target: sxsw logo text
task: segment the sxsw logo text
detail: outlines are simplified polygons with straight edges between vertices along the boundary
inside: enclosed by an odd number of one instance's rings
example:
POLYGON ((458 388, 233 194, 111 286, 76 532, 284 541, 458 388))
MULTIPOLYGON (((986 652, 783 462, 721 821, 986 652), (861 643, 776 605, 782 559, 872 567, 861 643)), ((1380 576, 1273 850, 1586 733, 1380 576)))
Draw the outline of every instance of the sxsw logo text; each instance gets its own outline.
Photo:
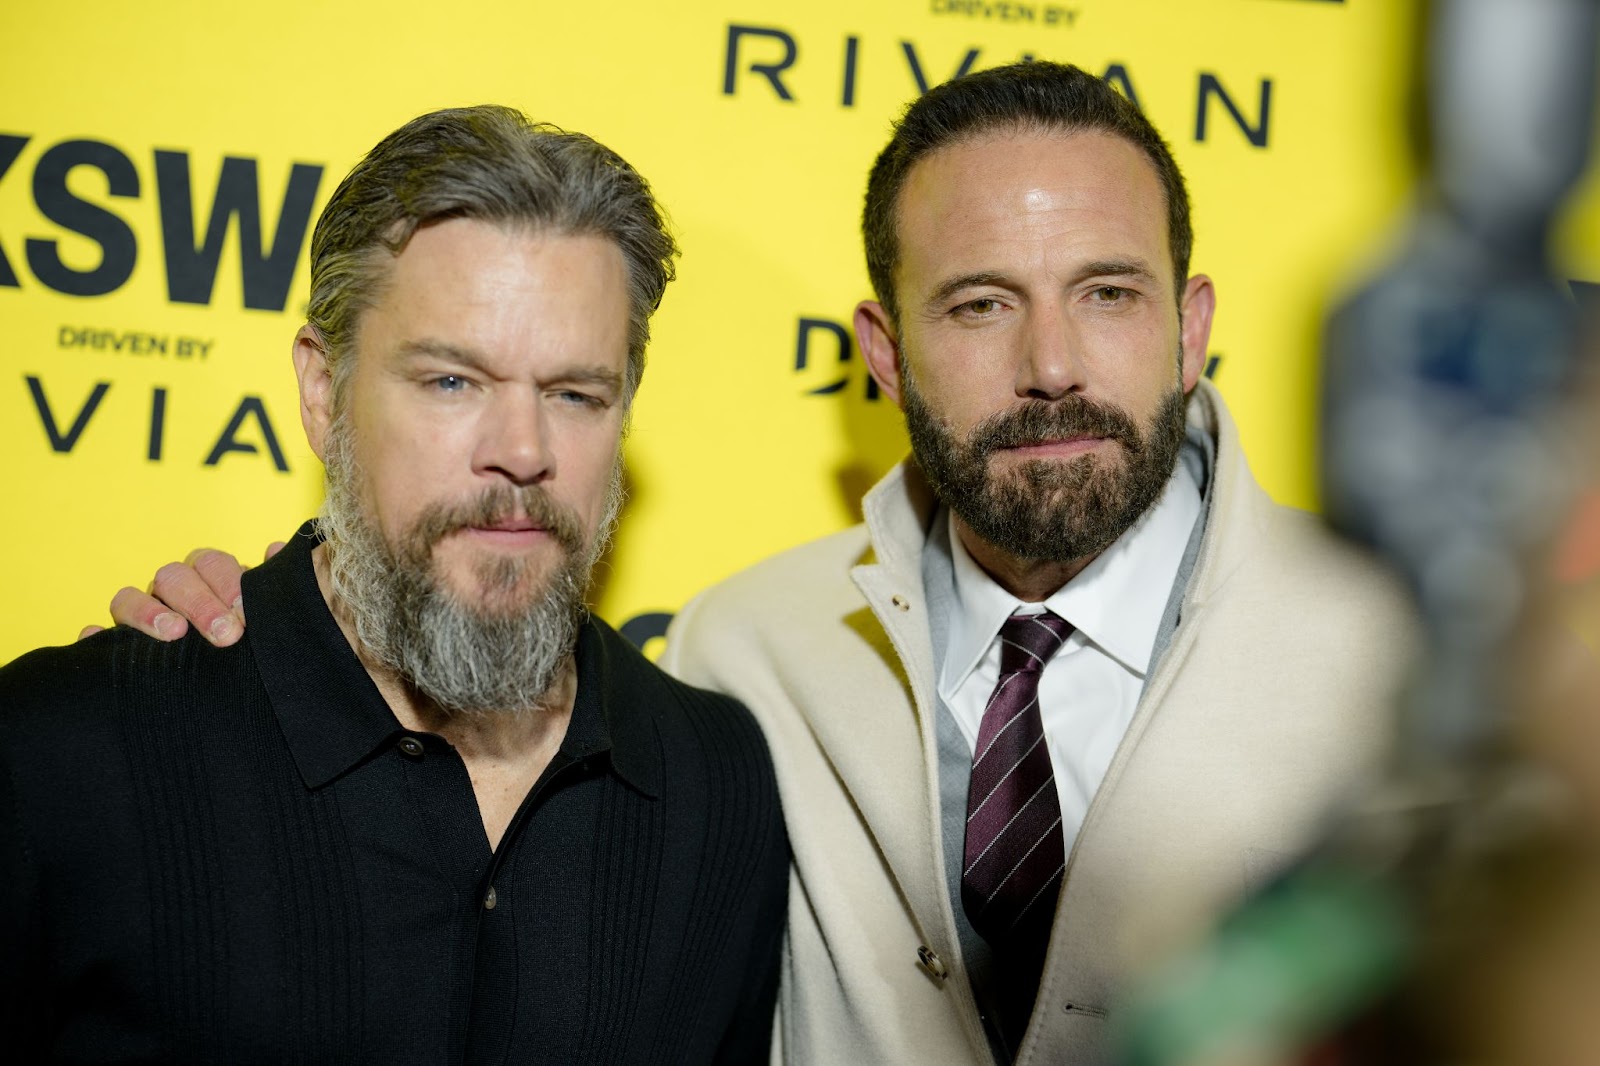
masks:
MULTIPOLYGON (((167 299, 174 304, 210 304, 225 244, 232 235, 237 244, 244 308, 282 312, 285 307, 323 174, 322 165, 294 163, 284 184, 263 189, 257 159, 225 156, 214 188, 195 188, 189 152, 155 148, 151 158, 167 299), (276 225, 267 234, 263 216, 276 215, 276 225), (263 194, 275 210, 263 211, 263 194)), ((58 239, 47 233, 0 232, 0 287, 23 288, 21 266, 43 287, 72 297, 96 297, 116 291, 128 281, 143 249, 131 224, 102 200, 137 200, 151 192, 130 156, 107 142, 72 138, 47 147, 32 164, 31 187, 33 205, 49 224, 81 236, 99 247, 99 261, 92 266, 71 266, 62 256, 58 239), (105 188, 102 197, 87 198, 73 187, 105 188)), ((0 134, 0 181, 25 180, 16 165, 32 139, 29 135, 0 134)))

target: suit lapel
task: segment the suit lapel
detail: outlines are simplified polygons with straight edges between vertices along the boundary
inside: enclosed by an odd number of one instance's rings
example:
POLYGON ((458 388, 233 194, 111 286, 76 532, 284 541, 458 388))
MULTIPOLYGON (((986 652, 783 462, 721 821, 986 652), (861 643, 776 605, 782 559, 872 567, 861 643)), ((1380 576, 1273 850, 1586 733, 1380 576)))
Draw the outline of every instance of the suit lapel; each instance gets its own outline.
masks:
POLYGON ((934 501, 918 477, 908 476, 905 463, 876 486, 863 503, 875 557, 850 571, 868 607, 846 621, 859 640, 867 644, 899 683, 895 692, 885 687, 854 703, 851 714, 819 716, 812 723, 870 827, 917 921, 926 944, 953 962, 957 951, 943 868, 938 792, 933 653, 928 610, 921 575, 921 554, 934 501))

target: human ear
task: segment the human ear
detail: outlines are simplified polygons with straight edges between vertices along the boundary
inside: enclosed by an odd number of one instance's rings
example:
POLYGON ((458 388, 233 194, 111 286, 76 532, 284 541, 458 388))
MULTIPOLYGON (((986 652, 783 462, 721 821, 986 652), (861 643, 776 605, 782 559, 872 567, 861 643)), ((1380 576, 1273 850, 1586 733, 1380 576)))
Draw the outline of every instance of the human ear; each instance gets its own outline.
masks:
POLYGON ((878 301, 869 300, 860 302, 855 309, 853 323, 858 345, 866 361, 869 371, 883 393, 897 404, 901 406, 899 347, 893 323, 887 311, 878 301))
POLYGON ((325 459, 325 443, 327 430, 332 418, 331 372, 328 366, 325 343, 319 330, 307 322, 295 335, 292 354, 299 390, 301 419, 310 445, 319 459, 325 459))
POLYGON ((1181 301, 1180 336, 1182 377, 1184 393, 1189 393, 1196 385, 1206 365, 1211 327, 1215 308, 1215 291, 1211 278, 1199 273, 1189 278, 1181 301))

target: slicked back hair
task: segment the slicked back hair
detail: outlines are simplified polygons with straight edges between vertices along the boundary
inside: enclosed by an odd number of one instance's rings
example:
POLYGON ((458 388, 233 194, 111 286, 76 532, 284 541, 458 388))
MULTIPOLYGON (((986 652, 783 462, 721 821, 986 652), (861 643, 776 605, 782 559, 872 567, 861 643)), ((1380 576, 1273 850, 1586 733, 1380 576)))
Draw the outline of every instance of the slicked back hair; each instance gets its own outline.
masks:
POLYGON ((1178 298, 1187 278, 1192 242, 1189 201, 1182 175, 1165 141, 1139 109, 1104 81, 1074 66, 1032 60, 990 69, 943 83, 909 105, 895 125, 892 138, 876 160, 869 177, 862 224, 868 272, 877 297, 894 322, 899 323, 894 277, 899 260, 898 224, 899 198, 910 170, 920 159, 942 148, 993 134, 1103 132, 1123 138, 1142 150, 1154 165, 1166 197, 1169 242, 1178 298))
POLYGON ((534 122, 510 107, 483 106, 435 111, 412 120, 380 141, 340 183, 317 222, 311 244, 311 295, 306 318, 322 336, 338 408, 354 365, 353 354, 360 314, 375 304, 392 263, 419 227, 446 219, 465 218, 565 235, 602 237, 617 244, 627 268, 630 314, 626 396, 631 397, 642 376, 651 317, 675 271, 677 247, 644 178, 616 153, 585 135, 534 122))

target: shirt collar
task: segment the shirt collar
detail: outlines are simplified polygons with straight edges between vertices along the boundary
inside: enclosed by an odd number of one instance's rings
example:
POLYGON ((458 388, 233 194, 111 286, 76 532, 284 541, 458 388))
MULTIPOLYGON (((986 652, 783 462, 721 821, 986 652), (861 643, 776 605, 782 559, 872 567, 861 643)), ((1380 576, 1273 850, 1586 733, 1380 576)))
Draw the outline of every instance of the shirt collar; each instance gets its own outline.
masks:
MULTIPOLYGON (((1178 463, 1161 496, 1122 536, 1065 585, 1045 600, 1042 606, 1070 622, 1083 638, 1142 678, 1147 671, 1162 618, 1192 529, 1201 509, 1201 491, 1188 464, 1178 463)), ((1002 588, 974 561, 961 542, 952 517, 949 531, 955 601, 939 688, 948 700, 987 653, 1005 620, 1018 610, 1036 610, 1002 588)))
POLYGON ((591 616, 581 628, 576 649, 577 691, 571 723, 560 750, 575 759, 608 752, 612 769, 633 788, 651 798, 660 797, 663 777, 662 753, 651 708, 666 704, 665 677, 635 647, 603 621, 591 616))
MULTIPOLYGON (((248 619, 245 637, 287 743, 306 786, 315 789, 330 783, 394 742, 405 732, 340 630, 317 584, 311 551, 322 541, 314 522, 306 522, 272 560, 245 573, 242 584, 248 619)), ((653 797, 659 795, 661 776, 659 747, 647 703, 632 694, 651 691, 635 678, 645 660, 606 624, 590 618, 581 629, 576 650, 578 681, 573 713, 560 751, 575 760, 608 754, 611 767, 634 788, 653 797)))

